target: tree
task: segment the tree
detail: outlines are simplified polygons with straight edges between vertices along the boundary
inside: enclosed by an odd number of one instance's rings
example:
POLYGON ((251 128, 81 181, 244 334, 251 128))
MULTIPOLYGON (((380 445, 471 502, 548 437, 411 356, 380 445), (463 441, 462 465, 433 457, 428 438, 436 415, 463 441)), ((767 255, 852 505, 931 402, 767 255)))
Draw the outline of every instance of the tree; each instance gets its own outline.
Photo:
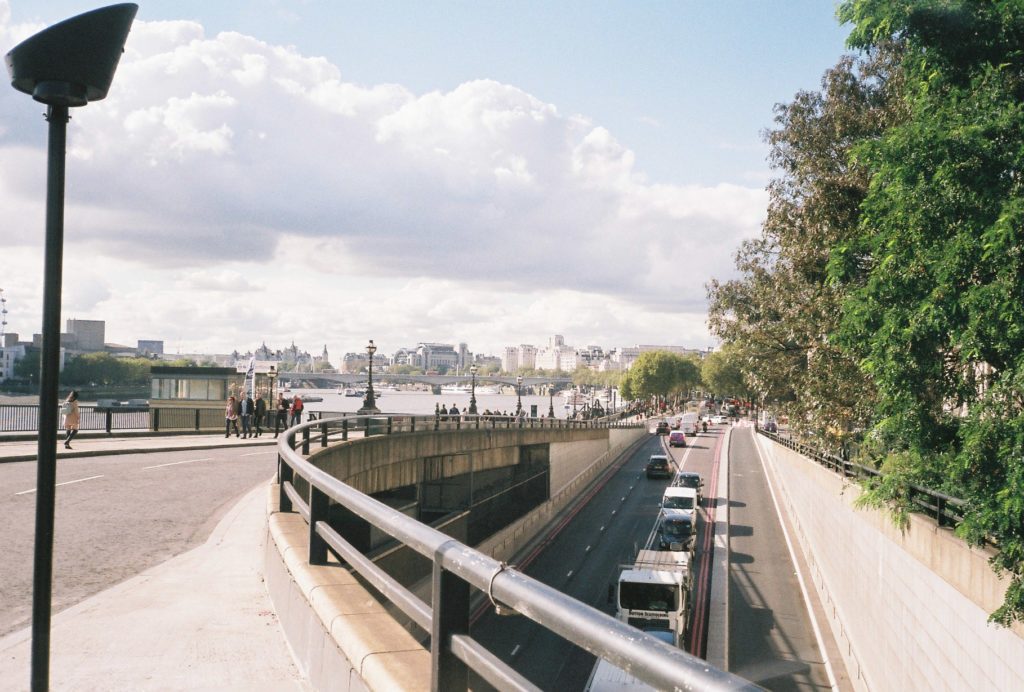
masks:
POLYGON ((832 249, 857 233, 861 203, 867 194, 871 178, 868 168, 851 155, 856 144, 873 139, 906 116, 900 97, 899 44, 879 44, 861 58, 845 57, 824 75, 820 92, 799 92, 791 103, 776 106, 776 129, 767 134, 772 165, 779 174, 769 185, 769 209, 760 237, 743 243, 735 258, 741 278, 725 282, 711 281, 708 288, 710 327, 734 352, 748 388, 763 398, 782 401, 796 428, 808 428, 827 438, 841 437, 847 430, 865 427, 871 416, 872 379, 858 368, 856 358, 832 338, 851 284, 828 275, 832 249))
POLYGON ((703 382, 710 391, 720 396, 739 396, 747 398, 752 397, 755 393, 750 390, 743 372, 743 356, 735 345, 726 345, 720 350, 710 354, 703 360, 701 373, 703 382))
POLYGON ((1005 603, 992 617, 1002 623, 1024 617, 1024 367, 1024 105, 1023 5, 1014 1, 924 3, 901 0, 849 0, 841 5, 840 17, 854 24, 850 44, 869 50, 897 38, 906 46, 899 64, 909 116, 877 138, 860 143, 854 154, 873 176, 856 234, 834 247, 829 275, 834 282, 857 287, 845 299, 837 342, 855 354, 877 387, 876 423, 870 436, 872 456, 890 473, 878 489, 881 497, 902 498, 901 485, 915 482, 939 488, 966 500, 966 518, 957 531, 973 543, 994 536, 1001 548, 993 563, 1014 575, 1005 603))

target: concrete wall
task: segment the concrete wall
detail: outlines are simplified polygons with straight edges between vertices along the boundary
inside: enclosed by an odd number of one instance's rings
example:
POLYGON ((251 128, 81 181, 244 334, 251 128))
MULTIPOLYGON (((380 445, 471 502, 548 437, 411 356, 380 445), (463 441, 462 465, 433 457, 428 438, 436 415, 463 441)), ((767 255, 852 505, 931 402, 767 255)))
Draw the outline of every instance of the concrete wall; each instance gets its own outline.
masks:
MULTIPOLYGON (((316 690, 428 690, 430 686, 430 653, 377 602, 346 569, 337 564, 316 567, 308 564, 308 526, 299 514, 279 512, 277 486, 272 486, 268 501, 268 536, 264 570, 267 586, 283 630, 299 666, 316 690)), ((380 491, 388 480, 404 486, 423 465, 414 456, 472 455, 475 469, 477 460, 518 460, 518 445, 551 443, 552 478, 557 473, 560 486, 558 494, 479 549, 503 560, 535 535, 627 447, 647 434, 646 429, 619 430, 533 430, 420 433, 371 438, 316 453, 316 464, 380 491)))
POLYGON ((759 446, 780 495, 779 499, 791 518, 853 683, 862 690, 1024 690, 1024 627, 1008 629, 987 623, 988 614, 1001 603, 1008 580, 1000 580, 988 564, 988 552, 968 547, 950 531, 921 516, 913 516, 905 533, 896 528, 887 512, 853 508, 861 489, 793 451, 758 435, 759 446))

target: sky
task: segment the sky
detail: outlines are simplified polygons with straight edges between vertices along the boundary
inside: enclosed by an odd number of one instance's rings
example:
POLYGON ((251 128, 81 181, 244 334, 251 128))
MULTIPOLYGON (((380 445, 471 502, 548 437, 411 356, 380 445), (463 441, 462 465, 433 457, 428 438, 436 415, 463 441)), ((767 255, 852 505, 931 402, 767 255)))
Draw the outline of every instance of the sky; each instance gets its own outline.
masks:
MULTIPOLYGON (((142 2, 108 97, 73 111, 68 135, 62 318, 106 320, 106 341, 134 346, 138 339, 164 340, 167 353, 221 353, 295 344, 316 354, 326 345, 334 361, 372 340, 386 353, 422 342, 467 343, 472 352, 499 354, 505 345, 545 345, 554 333, 578 347, 666 344, 703 348, 715 345, 706 323, 707 281, 734 277, 733 255, 743 239, 757 236, 769 200, 765 188, 772 176, 762 135, 773 126, 773 107, 820 85, 821 75, 844 54, 847 29, 837 24, 832 0, 722 0, 551 2, 344 2, 333 0, 154 0, 142 2)), ((0 89, 0 283, 8 302, 8 331, 27 337, 41 330, 47 130, 42 105, 11 88, 0 89)), ((0 49, 4 52, 46 26, 100 5, 69 0, 0 0, 0 49)))

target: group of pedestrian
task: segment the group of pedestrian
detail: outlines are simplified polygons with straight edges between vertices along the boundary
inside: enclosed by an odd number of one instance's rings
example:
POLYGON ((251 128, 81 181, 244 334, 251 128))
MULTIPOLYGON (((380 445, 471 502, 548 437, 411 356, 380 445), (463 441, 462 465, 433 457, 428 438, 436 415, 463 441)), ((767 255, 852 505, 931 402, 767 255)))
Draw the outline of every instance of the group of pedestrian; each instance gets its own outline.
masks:
MULTIPOLYGON (((261 436, 263 432, 262 426, 267 414, 267 405, 261 394, 257 393, 254 398, 247 394, 238 399, 233 395, 228 398, 225 409, 225 437, 230 437, 232 432, 241 439, 261 436)), ((275 404, 274 427, 274 438, 278 436, 281 430, 300 423, 304 406, 300 396, 296 396, 289 400, 280 393, 275 404)))

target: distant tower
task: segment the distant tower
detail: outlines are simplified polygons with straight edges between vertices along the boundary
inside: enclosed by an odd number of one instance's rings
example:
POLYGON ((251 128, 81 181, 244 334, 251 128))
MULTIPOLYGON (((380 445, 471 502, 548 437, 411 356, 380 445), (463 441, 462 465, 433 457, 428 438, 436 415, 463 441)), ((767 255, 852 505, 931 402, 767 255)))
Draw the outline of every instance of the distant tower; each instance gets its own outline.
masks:
POLYGON ((325 343, 323 350, 322 357, 322 361, 325 363, 329 362, 328 352, 326 344, 325 343))

